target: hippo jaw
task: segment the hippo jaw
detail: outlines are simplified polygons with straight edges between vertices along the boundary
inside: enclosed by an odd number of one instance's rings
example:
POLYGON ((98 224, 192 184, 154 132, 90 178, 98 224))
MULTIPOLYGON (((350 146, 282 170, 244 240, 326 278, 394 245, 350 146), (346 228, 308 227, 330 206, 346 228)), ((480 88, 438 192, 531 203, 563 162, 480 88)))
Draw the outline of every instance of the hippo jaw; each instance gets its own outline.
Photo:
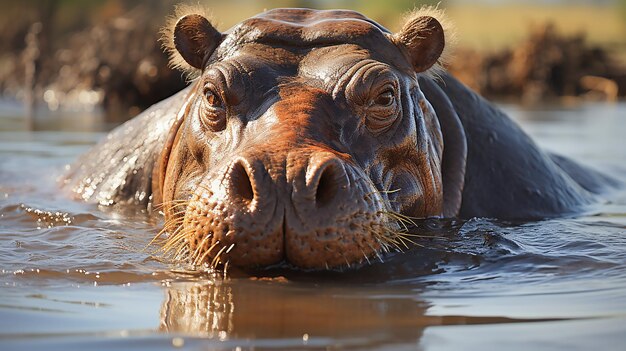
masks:
POLYGON ((441 53, 443 37, 438 21, 420 18, 407 31, 394 36, 353 11, 274 10, 242 23, 223 36, 202 17, 191 15, 181 17, 176 25, 173 47, 188 64, 201 70, 177 121, 172 128, 155 179, 164 207, 166 230, 170 235, 166 247, 182 253, 195 265, 257 267, 286 263, 304 269, 325 269, 357 266, 407 239, 400 230, 399 218, 440 216, 442 212, 441 157, 443 147, 437 117, 419 89, 415 74, 432 66, 441 53), (337 16, 344 20, 347 30, 356 30, 359 34, 336 32, 337 16), (306 36, 308 48, 293 42, 294 27, 297 34, 306 36), (372 42, 384 46, 382 55, 371 48, 372 42), (415 57, 415 51, 426 58, 415 57))

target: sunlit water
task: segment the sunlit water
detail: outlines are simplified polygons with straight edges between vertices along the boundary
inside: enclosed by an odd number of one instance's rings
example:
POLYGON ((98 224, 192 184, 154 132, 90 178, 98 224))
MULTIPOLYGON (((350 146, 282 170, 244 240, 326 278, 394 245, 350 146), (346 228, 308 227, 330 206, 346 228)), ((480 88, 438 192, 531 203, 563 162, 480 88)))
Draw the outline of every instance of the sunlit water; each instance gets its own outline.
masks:
MULTIPOLYGON (((300 274, 292 272, 269 272, 262 279, 234 273, 228 278, 189 271, 154 254, 149 241, 158 231, 160 220, 140 213, 118 213, 68 199, 55 184, 64 167, 104 134, 84 130, 102 128, 88 116, 63 116, 62 124, 48 116, 36 123, 48 131, 26 132, 11 105, 0 115, 0 349, 82 349, 282 349, 307 349, 542 350, 626 350, 626 191, 614 191, 581 216, 528 223, 510 223, 487 219, 421 223, 423 232, 436 236, 405 253, 392 255, 357 272, 338 274, 300 274), (59 128, 84 132, 58 132, 59 128)), ((582 161, 624 180, 626 172, 626 104, 526 110, 511 106, 505 107, 542 146, 582 161)))

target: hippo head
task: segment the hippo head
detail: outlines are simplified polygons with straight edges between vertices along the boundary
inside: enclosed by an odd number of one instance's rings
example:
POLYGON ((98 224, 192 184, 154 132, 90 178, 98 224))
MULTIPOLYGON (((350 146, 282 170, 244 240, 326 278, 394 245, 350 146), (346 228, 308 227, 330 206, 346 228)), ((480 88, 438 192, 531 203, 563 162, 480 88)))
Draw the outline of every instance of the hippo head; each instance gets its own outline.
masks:
POLYGON ((444 49, 444 31, 440 21, 429 15, 412 15, 400 32, 394 34, 359 13, 348 11, 322 11, 306 9, 275 9, 246 20, 224 33, 217 31, 203 15, 192 13, 179 16, 170 30, 169 45, 176 63, 197 73, 184 105, 171 131, 154 178, 155 199, 163 203, 170 248, 180 249, 195 263, 228 264, 240 267, 262 267, 285 263, 304 269, 323 269, 356 266, 403 240, 400 219, 411 217, 438 217, 460 205, 444 203, 442 176, 443 141, 439 122, 433 109, 420 90, 416 76, 436 66, 444 49))

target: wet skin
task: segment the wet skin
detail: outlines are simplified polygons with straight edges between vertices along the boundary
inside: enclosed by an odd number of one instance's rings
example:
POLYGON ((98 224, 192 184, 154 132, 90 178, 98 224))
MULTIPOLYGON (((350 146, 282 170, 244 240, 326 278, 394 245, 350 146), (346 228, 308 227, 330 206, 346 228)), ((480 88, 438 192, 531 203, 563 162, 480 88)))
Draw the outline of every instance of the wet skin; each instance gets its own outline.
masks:
POLYGON ((434 16, 416 13, 396 35, 354 11, 271 10, 245 21, 225 33, 218 32, 204 17, 196 14, 181 15, 172 30, 171 47, 176 59, 199 74, 186 90, 158 104, 112 133, 110 137, 81 159, 70 172, 66 182, 81 198, 106 204, 137 203, 144 205, 162 204, 171 249, 183 252, 192 262, 255 268, 285 263, 308 270, 358 266, 402 240, 402 218, 459 217, 539 218, 572 212, 591 202, 607 179, 583 167, 541 151, 508 117, 444 72, 437 82, 424 73, 438 61, 445 45, 444 29, 434 16))

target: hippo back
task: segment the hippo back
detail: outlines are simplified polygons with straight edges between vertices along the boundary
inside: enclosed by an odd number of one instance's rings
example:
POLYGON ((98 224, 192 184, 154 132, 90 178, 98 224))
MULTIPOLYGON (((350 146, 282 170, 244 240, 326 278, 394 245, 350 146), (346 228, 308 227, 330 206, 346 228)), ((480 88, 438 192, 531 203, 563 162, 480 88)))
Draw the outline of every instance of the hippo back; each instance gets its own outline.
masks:
POLYGON ((175 120, 189 89, 187 88, 171 97, 156 104, 131 120, 113 130, 107 137, 72 164, 62 180, 64 188, 68 189, 78 198, 103 205, 124 204, 138 205, 145 208, 152 202, 152 172, 164 146, 168 132, 175 120))

